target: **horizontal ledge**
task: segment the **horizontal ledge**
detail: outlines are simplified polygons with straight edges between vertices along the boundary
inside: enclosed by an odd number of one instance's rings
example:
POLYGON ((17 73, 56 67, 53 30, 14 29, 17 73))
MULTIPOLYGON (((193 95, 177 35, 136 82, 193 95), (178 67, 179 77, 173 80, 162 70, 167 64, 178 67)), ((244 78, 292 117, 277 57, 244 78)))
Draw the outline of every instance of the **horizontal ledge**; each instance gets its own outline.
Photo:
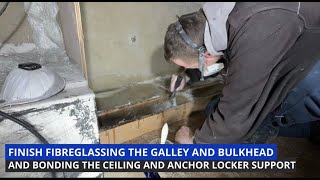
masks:
POLYGON ((113 128, 104 130, 100 130, 100 143, 105 144, 117 144, 124 143, 128 141, 143 135, 149 132, 159 129, 166 123, 173 123, 178 121, 182 119, 188 118, 191 113, 197 111, 203 110, 211 99, 215 96, 221 93, 216 93, 209 96, 203 97, 198 98, 193 101, 190 101, 186 103, 170 108, 158 113, 146 116, 140 118, 122 125, 117 126, 113 128))
POLYGON ((159 96, 161 97, 146 100, 130 105, 119 108, 112 109, 106 112, 102 112, 98 114, 98 118, 101 131, 112 129, 125 124, 133 122, 140 119, 146 118, 150 116, 158 114, 169 110, 178 108, 182 105, 189 104, 197 104, 197 102, 209 99, 216 95, 221 94, 223 86, 223 84, 220 80, 212 84, 204 86, 193 87, 182 92, 178 92, 176 95, 176 106, 174 106, 167 96, 159 96))

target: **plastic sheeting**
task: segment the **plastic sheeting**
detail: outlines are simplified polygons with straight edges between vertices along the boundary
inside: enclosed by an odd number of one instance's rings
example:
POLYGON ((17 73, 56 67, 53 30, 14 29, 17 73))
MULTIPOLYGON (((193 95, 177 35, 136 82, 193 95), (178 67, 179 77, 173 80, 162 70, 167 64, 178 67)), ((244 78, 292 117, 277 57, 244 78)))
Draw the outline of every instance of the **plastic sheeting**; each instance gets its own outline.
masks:
POLYGON ((57 50, 65 51, 63 36, 62 32, 56 18, 59 10, 58 7, 57 2, 24 2, 24 9, 27 14, 27 18, 33 32, 33 40, 37 47, 39 51, 44 53, 48 50, 56 49, 57 50))
POLYGON ((70 60, 65 50, 63 35, 57 20, 58 8, 57 2, 24 2, 25 11, 27 15, 27 19, 33 32, 33 39, 34 43, 24 43, 19 45, 7 44, 3 44, 0 49, 0 89, 1 89, 9 73, 21 63, 32 62, 40 64, 55 72, 66 80, 66 87, 73 87, 84 86, 86 82, 81 72, 81 65, 70 60))

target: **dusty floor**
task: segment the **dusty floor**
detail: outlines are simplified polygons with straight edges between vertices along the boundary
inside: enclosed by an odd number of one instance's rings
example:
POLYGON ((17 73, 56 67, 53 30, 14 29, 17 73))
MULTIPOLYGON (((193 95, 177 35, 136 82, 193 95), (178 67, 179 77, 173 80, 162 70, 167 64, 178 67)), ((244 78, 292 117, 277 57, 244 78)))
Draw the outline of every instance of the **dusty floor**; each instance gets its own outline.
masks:
MULTIPOLYGON (((227 178, 238 177, 247 177, 251 178, 256 177, 280 177, 284 178, 303 177, 320 177, 320 171, 318 167, 320 166, 320 145, 316 145, 305 139, 291 138, 278 137, 272 142, 278 145, 278 158, 295 158, 297 162, 297 172, 195 172, 161 172, 159 173, 162 178, 172 177, 175 178, 179 178, 183 177, 187 178, 196 177, 208 178, 213 177, 223 177, 227 178)), ((170 132, 168 139, 174 142, 174 135, 180 126, 184 124, 194 128, 195 129, 201 125, 204 119, 202 113, 196 113, 191 115, 189 119, 180 121, 173 124, 169 124, 169 128, 170 132)), ((138 138, 137 138, 125 143, 131 143, 144 144, 148 143, 153 140, 160 137, 161 130, 157 130, 146 134, 138 138)), ((139 177, 146 178, 142 172, 131 172, 123 173, 111 172, 105 172, 103 176, 107 178, 111 177, 115 178, 120 177, 139 177)))

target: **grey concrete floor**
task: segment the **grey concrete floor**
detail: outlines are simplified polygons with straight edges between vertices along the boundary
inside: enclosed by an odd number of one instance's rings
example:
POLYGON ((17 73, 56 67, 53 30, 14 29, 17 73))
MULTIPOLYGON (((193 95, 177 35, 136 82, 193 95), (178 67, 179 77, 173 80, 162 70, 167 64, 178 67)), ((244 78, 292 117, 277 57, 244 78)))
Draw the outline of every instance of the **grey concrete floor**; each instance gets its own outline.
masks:
MULTIPOLYGON (((162 178, 170 178, 168 177, 177 178, 189 178, 193 177, 206 178, 212 178, 221 177, 228 178, 246 177, 251 178, 258 177, 256 178, 271 177, 291 178, 300 177, 320 177, 320 168, 319 170, 320 162, 320 146, 312 143, 306 139, 294 138, 276 137, 272 143, 277 144, 278 154, 278 158, 292 158, 296 159, 297 168, 295 172, 283 172, 285 171, 277 172, 161 172, 159 173, 162 178)), ((173 124, 169 124, 169 134, 168 139, 174 142, 174 137, 175 133, 181 125, 187 125, 195 129, 203 123, 204 118, 201 113, 196 113, 191 115, 189 119, 179 121, 173 124)), ((159 138, 161 134, 161 130, 159 129, 146 134, 140 137, 127 142, 126 143, 140 144, 144 144, 149 143, 153 140, 159 138)), ((110 178, 130 177, 134 178, 145 177, 142 172, 105 172, 103 177, 110 178)))

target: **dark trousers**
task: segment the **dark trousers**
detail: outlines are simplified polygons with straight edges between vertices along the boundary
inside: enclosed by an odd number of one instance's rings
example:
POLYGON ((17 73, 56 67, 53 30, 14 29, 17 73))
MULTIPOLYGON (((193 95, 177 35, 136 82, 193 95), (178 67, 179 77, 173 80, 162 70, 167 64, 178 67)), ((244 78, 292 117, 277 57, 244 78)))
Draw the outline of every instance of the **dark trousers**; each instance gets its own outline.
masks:
MULTIPOLYGON (((320 128, 315 128, 318 122, 315 121, 320 120, 320 61, 298 85, 289 92, 286 98, 278 108, 269 114, 263 122, 255 133, 244 143, 266 143, 271 141, 274 137, 279 136, 291 137, 312 138, 312 136, 317 135, 320 133, 314 131, 320 131, 320 128)), ((206 110, 206 114, 209 115, 214 112, 216 108, 219 101, 219 97, 216 97, 208 104, 206 110)))

